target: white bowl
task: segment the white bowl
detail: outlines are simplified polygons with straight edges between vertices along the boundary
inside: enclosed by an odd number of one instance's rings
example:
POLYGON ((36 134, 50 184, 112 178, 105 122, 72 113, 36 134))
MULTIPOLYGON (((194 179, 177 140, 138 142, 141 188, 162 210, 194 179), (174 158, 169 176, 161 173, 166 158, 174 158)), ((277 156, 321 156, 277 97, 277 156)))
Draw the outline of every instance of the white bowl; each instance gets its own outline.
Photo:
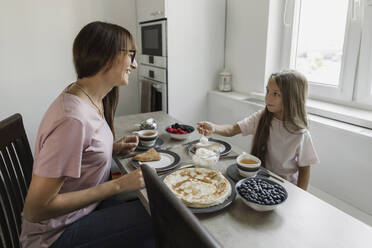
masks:
POLYGON ((189 138, 191 135, 195 130, 195 128, 191 126, 183 124, 181 125, 185 126, 192 127, 193 131, 186 134, 178 134, 169 132, 166 130, 172 126, 168 126, 165 128, 165 132, 170 135, 171 138, 178 140, 183 140, 189 138))
MULTIPOLYGON (((241 180, 236 183, 235 188, 236 191, 239 198, 247 205, 253 209, 257 211, 269 211, 274 209, 283 204, 286 200, 288 196, 287 192, 283 186, 275 182, 265 178, 255 177, 253 178, 246 178, 241 180), (242 184, 248 182, 252 181, 254 180, 258 181, 259 180, 266 182, 268 184, 279 188, 283 191, 284 197, 283 196, 281 197, 285 199, 280 202, 281 203, 276 203, 271 205, 267 204, 261 204, 254 202, 243 195, 243 193, 239 190, 238 189, 242 184)), ((248 194, 252 196, 251 192, 246 194, 248 194)), ((259 196, 257 197, 261 199, 262 200, 259 196)))
POLYGON ((238 171, 241 176, 246 177, 252 177, 256 176, 258 172, 261 165, 261 160, 258 158, 250 154, 244 153, 240 155, 239 155, 236 160, 237 166, 238 171), (240 162, 243 160, 241 159, 247 159, 255 161, 257 163, 250 164, 240 162))
POLYGON ((195 165, 197 165, 201 167, 212 168, 210 169, 215 169, 214 167, 217 163, 219 160, 220 156, 220 152, 216 151, 212 151, 205 148, 198 148, 195 153, 195 154, 192 155, 192 159, 195 165))

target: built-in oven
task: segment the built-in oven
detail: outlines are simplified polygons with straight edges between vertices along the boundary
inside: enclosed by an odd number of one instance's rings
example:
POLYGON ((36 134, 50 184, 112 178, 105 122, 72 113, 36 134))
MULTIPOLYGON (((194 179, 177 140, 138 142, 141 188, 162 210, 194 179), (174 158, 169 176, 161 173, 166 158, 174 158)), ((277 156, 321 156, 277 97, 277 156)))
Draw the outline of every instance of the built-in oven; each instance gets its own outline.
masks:
POLYGON ((166 68, 159 68, 151 66, 145 65, 139 65, 140 84, 141 108, 141 112, 145 112, 162 111, 167 113, 168 109, 167 96, 167 83, 166 68))
POLYGON ((166 68, 167 46, 167 24, 166 19, 162 20, 145 22, 140 23, 141 43, 141 52, 140 61, 142 64, 146 64, 164 68, 166 68))
POLYGON ((140 63, 138 67, 139 71, 140 80, 141 112, 146 112, 161 111, 168 112, 167 67, 167 24, 166 19, 161 19, 163 20, 149 21, 140 23, 140 30, 141 37, 140 41, 141 47, 140 63))

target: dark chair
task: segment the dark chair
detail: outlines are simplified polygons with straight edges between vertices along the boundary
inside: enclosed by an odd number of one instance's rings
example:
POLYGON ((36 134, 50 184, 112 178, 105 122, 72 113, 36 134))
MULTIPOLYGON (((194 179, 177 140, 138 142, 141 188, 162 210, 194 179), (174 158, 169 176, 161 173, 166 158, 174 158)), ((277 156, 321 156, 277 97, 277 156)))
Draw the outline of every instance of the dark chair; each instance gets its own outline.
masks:
POLYGON ((19 241, 19 237, 21 230, 21 214, 32 174, 33 158, 23 124, 21 114, 15 114, 0 122, 0 191, 1 195, 0 200, 0 215, 1 227, 0 231, 2 247, 20 247, 19 241))
POLYGON ((150 206, 151 213, 156 240, 157 247, 162 248, 188 248, 192 247, 209 248, 222 247, 207 230, 203 227, 199 221, 191 211, 173 194, 157 175, 152 168, 144 164, 141 167, 145 182, 150 206))

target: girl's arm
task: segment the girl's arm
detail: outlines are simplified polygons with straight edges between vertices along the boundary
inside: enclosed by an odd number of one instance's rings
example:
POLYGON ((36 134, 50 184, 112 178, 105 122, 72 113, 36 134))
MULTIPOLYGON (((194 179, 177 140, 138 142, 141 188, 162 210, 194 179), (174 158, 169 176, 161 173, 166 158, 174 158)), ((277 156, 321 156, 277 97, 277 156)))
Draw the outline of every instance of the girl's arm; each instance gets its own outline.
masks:
POLYGON ((65 178, 49 178, 38 176, 33 174, 32 178, 26 199, 23 214, 26 219, 31 222, 38 222, 66 214, 85 207, 91 204, 105 199, 120 192, 136 190, 144 187, 144 182, 141 170, 137 169, 131 173, 125 175, 121 177, 90 188, 73 192, 59 194, 59 192, 64 182, 65 178))
POLYGON ((215 133, 219 135, 227 137, 231 137, 241 133, 241 130, 238 124, 232 125, 229 124, 225 125, 219 125, 209 122, 199 122, 198 124, 197 122, 199 134, 200 133, 202 133, 205 135, 209 135, 213 133, 215 133))
POLYGON ((303 190, 307 190, 308 185, 310 176, 310 166, 308 165, 309 166, 299 167, 299 173, 298 177, 297 186, 303 189, 303 190))

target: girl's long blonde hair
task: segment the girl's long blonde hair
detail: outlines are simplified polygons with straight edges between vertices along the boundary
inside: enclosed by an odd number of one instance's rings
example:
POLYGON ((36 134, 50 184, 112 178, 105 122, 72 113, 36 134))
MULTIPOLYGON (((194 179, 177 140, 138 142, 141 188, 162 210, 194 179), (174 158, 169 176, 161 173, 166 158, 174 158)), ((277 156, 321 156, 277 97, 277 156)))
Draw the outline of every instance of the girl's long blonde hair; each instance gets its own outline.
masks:
MULTIPOLYGON (((305 103, 308 87, 307 79, 300 73, 294 70, 286 70, 272 74, 268 80, 274 80, 281 92, 282 97, 283 123, 286 130, 291 133, 301 133, 304 129, 308 128, 307 115, 305 107, 305 103)), ((274 115, 266 107, 259 122, 256 133, 254 137, 251 153, 261 159, 263 165, 265 165, 265 160, 267 152, 267 145, 270 134, 271 123, 274 115)))

